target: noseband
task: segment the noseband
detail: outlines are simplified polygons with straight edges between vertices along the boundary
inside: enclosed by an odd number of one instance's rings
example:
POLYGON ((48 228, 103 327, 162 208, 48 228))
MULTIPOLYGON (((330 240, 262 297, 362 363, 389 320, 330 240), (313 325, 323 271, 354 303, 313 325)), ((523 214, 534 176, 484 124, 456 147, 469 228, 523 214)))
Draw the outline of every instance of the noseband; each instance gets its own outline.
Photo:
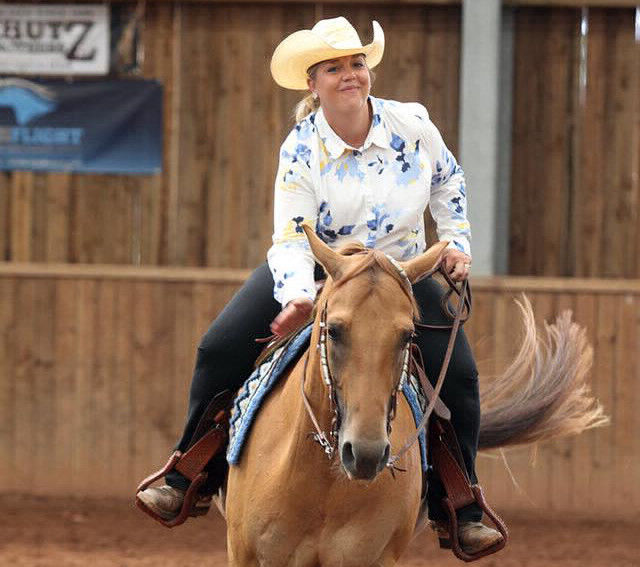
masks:
MULTIPOLYGON (((341 419, 340 409, 337 398, 335 382, 328 363, 327 346, 328 338, 327 311, 328 297, 321 311, 319 326, 320 330, 317 348, 320 354, 321 375, 328 392, 330 411, 332 415, 330 432, 328 436, 320 426, 304 390, 309 353, 306 357, 301 382, 301 391, 304 405, 316 431, 310 434, 313 440, 320 444, 328 458, 332 461, 336 450, 341 419)), ((432 276, 436 271, 440 271, 452 288, 444 297, 445 304, 454 289, 460 296, 460 301, 451 330, 451 334, 445 357, 433 398, 424 413, 423 418, 414 433, 396 455, 390 457, 387 466, 393 470, 397 462, 417 440, 425 426, 438 398, 446 372, 466 301, 467 295, 467 281, 463 281, 462 290, 460 292, 439 263, 422 276, 424 278, 432 276)), ((402 370, 399 378, 391 393, 387 418, 387 435, 391 434, 393 420, 395 417, 398 392, 402 390, 409 377, 412 341, 408 341, 404 348, 402 370)), ((386 257, 398 272, 409 295, 413 298, 412 285, 403 268, 395 259, 385 254, 386 257)), ((445 312, 449 313, 448 308, 445 312)))

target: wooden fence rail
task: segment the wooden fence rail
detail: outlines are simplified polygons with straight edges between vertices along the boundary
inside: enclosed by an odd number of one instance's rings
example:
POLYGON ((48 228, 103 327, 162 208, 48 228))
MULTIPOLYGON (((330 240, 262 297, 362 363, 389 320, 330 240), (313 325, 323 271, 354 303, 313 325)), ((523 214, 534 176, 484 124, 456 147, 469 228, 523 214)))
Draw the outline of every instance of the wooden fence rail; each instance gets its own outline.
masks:
MULTIPOLYGON (((203 331, 247 274, 243 271, 0 264, 0 455, 0 490, 48 494, 88 494, 110 496, 131 496, 136 481, 163 462, 182 428, 194 350, 203 331)), ((538 317, 549 319, 564 308, 573 309, 576 319, 585 326, 596 352, 591 384, 613 421, 610 427, 586 433, 580 437, 539 446, 535 466, 529 464, 530 451, 516 450, 507 453, 508 462, 523 491, 515 489, 502 462, 494 456, 479 456, 479 470, 484 486, 499 509, 536 508, 631 517, 640 509, 640 414, 636 411, 640 401, 640 282, 507 278, 474 280, 475 312, 468 330, 484 379, 504 366, 517 344, 518 325, 513 297, 524 291, 531 299, 538 317)))

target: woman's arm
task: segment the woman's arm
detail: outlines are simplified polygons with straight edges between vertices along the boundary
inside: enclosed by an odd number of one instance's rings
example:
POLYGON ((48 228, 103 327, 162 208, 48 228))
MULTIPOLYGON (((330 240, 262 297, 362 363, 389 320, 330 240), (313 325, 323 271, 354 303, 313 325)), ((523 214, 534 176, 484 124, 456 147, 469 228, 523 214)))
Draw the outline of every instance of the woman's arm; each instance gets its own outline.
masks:
POLYGON ((313 273, 315 264, 305 235, 301 226, 303 222, 315 225, 317 214, 317 202, 310 172, 311 149, 299 139, 299 130, 294 129, 285 141, 280 152, 280 161, 275 183, 274 204, 274 223, 273 244, 268 253, 267 257, 274 281, 274 297, 285 307, 293 300, 305 299, 307 305, 312 305, 316 292, 313 273))
POLYGON ((439 131, 431 121, 427 118, 425 138, 428 146, 427 151, 431 158, 432 171, 430 200, 429 205, 432 216, 436 223, 439 240, 447 240, 451 243, 445 251, 444 261, 445 267, 455 281, 468 277, 471 262, 470 243, 470 225, 467 217, 466 184, 464 173, 453 155, 446 146, 439 131))

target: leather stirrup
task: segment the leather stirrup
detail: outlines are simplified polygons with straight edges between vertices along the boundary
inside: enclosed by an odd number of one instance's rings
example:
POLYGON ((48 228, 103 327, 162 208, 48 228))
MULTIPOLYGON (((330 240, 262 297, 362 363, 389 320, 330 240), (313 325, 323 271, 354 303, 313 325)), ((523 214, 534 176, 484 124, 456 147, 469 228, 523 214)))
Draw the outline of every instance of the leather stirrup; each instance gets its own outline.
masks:
POLYGON ((172 454, 164 467, 145 478, 138 486, 136 492, 136 504, 141 510, 166 527, 171 528, 182 524, 191 516, 204 515, 204 511, 195 507, 198 491, 209 475, 204 469, 214 455, 223 449, 228 440, 228 425, 229 409, 233 396, 229 390, 225 390, 212 399, 200 420, 187 450, 183 453, 177 450, 172 454), (138 496, 140 492, 145 490, 154 482, 173 470, 175 470, 192 482, 186 492, 181 509, 175 517, 167 520, 146 506, 138 496))

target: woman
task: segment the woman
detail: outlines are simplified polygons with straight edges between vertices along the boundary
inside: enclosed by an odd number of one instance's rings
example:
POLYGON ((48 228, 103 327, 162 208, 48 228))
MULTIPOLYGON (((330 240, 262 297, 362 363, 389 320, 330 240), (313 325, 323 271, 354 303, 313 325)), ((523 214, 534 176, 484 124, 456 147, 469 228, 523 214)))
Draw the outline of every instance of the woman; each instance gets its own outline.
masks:
MULTIPOLYGON (((319 235, 331 246, 338 247, 349 240, 358 239, 370 247, 379 248, 399 260, 409 259, 425 250, 423 212, 428 205, 437 224, 439 239, 451 241, 444 254, 444 265, 455 281, 468 277, 471 260, 469 253, 469 224, 466 218, 465 177, 422 105, 383 100, 370 96, 371 69, 381 61, 385 39, 379 23, 373 21, 374 41, 363 47, 353 26, 343 17, 319 21, 311 30, 298 31, 284 39, 275 50, 270 68, 276 83, 286 88, 311 91, 297 107, 297 123, 282 146, 275 188, 275 228, 267 265, 258 268, 209 328, 199 348, 191 390, 188 420, 178 449, 186 448, 201 414, 214 395, 224 389, 237 389, 249 374, 260 349, 253 340, 270 330, 279 336, 286 335, 308 319, 316 292, 315 281, 319 275, 300 223, 313 222, 319 235)), ((467 469, 473 482, 480 416, 476 367, 464 334, 460 332, 441 395, 450 410, 467 469)), ((174 472, 166 476, 167 485, 148 489, 139 495, 145 504, 168 519, 178 512, 189 481, 174 472)), ((481 524, 482 511, 470 506, 459 513, 460 541, 466 552, 475 553, 500 541, 501 534, 481 524)), ((437 377, 448 339, 447 331, 421 329, 417 337, 430 379, 437 377)), ((422 310, 424 323, 441 324, 448 322, 439 306, 442 291, 437 283, 428 278, 414 285, 414 293, 422 310)), ((446 515, 440 503, 445 490, 433 473, 429 483, 429 515, 437 532, 446 530, 446 515)))

